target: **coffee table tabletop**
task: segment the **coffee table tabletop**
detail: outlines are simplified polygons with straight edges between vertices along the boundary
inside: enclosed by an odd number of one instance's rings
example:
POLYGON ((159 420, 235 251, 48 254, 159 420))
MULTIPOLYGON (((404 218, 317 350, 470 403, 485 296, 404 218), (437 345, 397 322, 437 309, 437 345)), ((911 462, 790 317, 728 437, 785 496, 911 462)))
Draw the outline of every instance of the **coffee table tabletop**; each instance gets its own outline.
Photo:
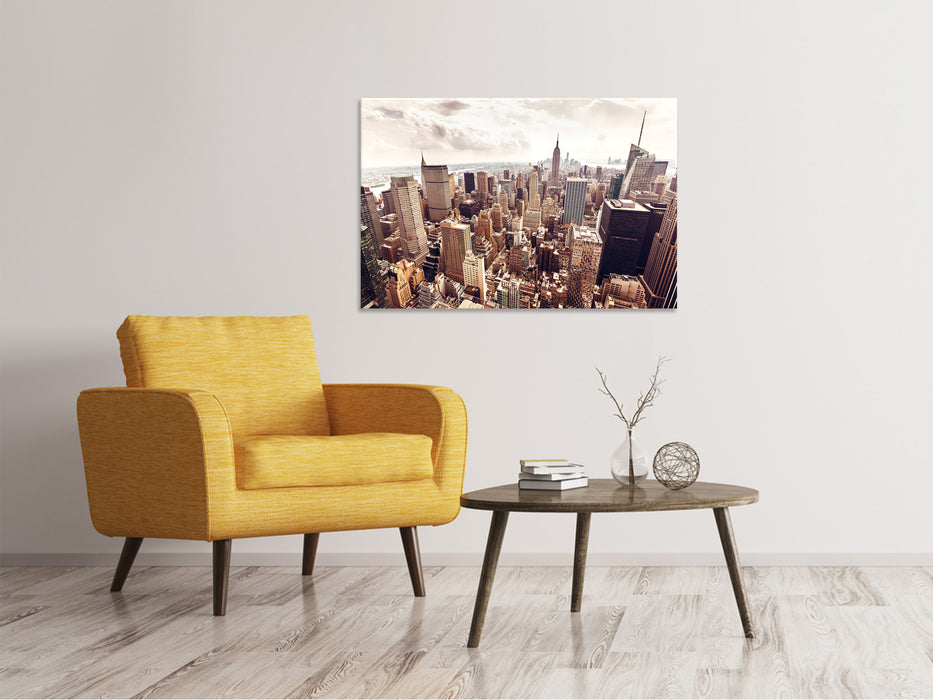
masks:
POLYGON ((621 485, 613 479, 590 479, 587 487, 561 491, 520 489, 516 483, 469 492, 461 496, 461 505, 466 508, 485 510, 505 510, 517 512, 606 512, 655 511, 726 507, 750 504, 758 501, 758 491, 744 487, 724 484, 697 482, 684 489, 672 490, 653 480, 645 480, 633 488, 621 485))
POLYGON ((470 648, 478 647, 509 512, 553 513, 577 513, 571 603, 571 612, 579 612, 581 605, 589 529, 591 514, 599 512, 637 512, 709 509, 713 511, 745 636, 754 637, 728 507, 757 503, 759 495, 755 489, 725 484, 697 482, 684 489, 670 490, 654 480, 645 480, 634 487, 622 486, 613 479, 590 479, 587 487, 561 491, 522 489, 515 483, 469 492, 461 496, 461 505, 465 508, 493 511, 468 644, 470 648))

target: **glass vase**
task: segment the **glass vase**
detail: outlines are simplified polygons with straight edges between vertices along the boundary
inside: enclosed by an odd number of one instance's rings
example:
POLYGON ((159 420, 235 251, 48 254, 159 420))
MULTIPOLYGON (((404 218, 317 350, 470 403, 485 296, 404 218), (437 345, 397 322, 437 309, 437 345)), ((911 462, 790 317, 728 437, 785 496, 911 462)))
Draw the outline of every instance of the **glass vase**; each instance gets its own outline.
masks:
POLYGON ((646 478, 649 470, 648 457, 644 450, 633 436, 631 427, 624 431, 622 442, 611 456, 611 474, 622 486, 634 486, 646 478))

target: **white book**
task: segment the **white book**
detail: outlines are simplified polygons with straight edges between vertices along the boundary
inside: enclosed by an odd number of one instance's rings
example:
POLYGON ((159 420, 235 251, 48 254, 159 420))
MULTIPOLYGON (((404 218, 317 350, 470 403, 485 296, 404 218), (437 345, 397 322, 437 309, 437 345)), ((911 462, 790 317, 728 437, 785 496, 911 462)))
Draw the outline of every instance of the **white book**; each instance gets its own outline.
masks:
POLYGON ((540 467, 551 467, 574 466, 578 466, 566 459, 522 459, 519 464, 523 467, 531 466, 540 467))
POLYGON ((548 473, 536 474, 524 472, 520 472, 518 476, 519 480, 550 481, 559 481, 586 476, 584 472, 580 470, 566 473, 548 473))
POLYGON ((542 490, 567 490, 588 486, 588 477, 579 477, 579 478, 556 481, 521 480, 517 483, 520 489, 542 490))
POLYGON ((566 465, 560 466, 538 466, 522 465, 521 471, 528 474, 572 474, 582 471, 582 465, 570 463, 566 465))

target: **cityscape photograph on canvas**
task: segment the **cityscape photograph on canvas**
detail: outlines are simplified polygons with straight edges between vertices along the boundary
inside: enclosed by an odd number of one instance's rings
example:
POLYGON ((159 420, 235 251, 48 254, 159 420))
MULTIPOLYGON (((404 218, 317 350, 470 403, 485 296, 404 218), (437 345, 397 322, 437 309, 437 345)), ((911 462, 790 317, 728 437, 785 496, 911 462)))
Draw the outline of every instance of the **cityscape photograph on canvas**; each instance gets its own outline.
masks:
POLYGON ((382 98, 361 100, 361 308, 418 309, 668 309, 677 308, 677 213, 676 100, 627 98, 573 99, 382 98))

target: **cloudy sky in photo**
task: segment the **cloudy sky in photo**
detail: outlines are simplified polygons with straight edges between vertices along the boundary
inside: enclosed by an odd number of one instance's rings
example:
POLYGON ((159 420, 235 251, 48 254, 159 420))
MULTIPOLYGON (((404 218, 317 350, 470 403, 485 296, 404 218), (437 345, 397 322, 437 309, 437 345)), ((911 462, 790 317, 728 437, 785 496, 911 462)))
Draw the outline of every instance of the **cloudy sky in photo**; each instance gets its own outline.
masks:
POLYGON ((603 98, 587 99, 531 99, 469 98, 387 99, 361 99, 361 167, 366 168, 419 163, 422 148, 427 164, 451 164, 490 161, 550 162, 558 131, 562 160, 569 151, 571 157, 582 162, 605 163, 608 158, 627 158, 630 144, 637 142, 643 114, 647 114, 641 145, 660 158, 676 162, 676 99, 603 98))

